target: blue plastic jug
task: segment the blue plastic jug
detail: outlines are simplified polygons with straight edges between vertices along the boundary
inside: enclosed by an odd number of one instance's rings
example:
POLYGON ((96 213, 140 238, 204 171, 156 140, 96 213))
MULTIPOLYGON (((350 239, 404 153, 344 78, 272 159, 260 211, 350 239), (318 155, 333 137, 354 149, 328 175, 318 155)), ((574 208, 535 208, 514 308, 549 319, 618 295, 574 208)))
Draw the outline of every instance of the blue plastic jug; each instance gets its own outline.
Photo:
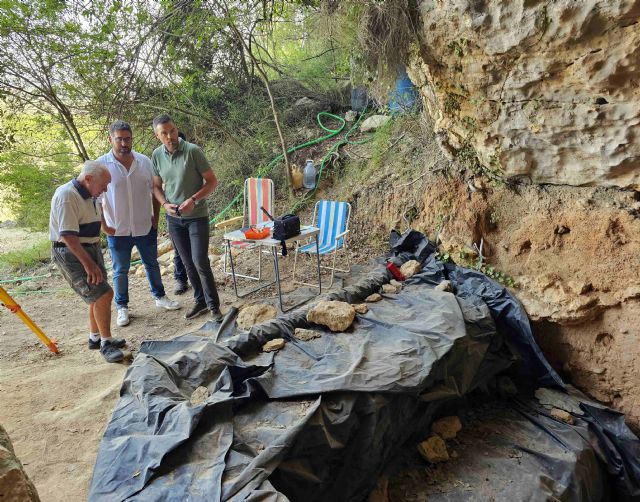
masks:
POLYGON ((308 159, 304 168, 303 173, 303 187, 306 189, 314 189, 316 182, 316 171, 312 160, 308 159))

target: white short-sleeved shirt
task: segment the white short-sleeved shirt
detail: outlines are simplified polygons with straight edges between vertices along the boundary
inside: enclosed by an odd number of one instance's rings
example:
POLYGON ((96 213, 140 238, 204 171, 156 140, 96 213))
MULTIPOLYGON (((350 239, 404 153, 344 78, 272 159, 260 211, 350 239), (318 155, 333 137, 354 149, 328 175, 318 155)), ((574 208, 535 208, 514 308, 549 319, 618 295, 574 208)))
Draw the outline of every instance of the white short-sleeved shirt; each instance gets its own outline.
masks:
POLYGON ((142 236, 148 234, 151 228, 153 212, 152 200, 153 196, 153 180, 151 159, 142 154, 133 151, 134 161, 128 171, 115 157, 111 151, 95 160, 106 165, 111 175, 111 182, 101 198, 104 217, 107 225, 115 229, 115 236, 142 236))
POLYGON ((61 235, 77 235, 81 243, 96 243, 100 241, 100 236, 101 217, 100 206, 87 190, 75 179, 57 188, 52 199, 51 205, 49 229, 50 233, 50 240, 54 242, 62 242, 61 235))

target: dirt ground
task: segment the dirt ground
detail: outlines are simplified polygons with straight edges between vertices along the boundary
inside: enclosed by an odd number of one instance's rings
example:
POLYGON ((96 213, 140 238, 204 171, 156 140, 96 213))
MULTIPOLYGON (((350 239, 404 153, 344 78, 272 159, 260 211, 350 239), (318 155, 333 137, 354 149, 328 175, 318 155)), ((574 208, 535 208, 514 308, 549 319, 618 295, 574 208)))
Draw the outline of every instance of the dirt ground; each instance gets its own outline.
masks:
MULTIPOLYGON (((3 307, 0 311, 0 421, 9 433, 17 455, 37 489, 43 502, 86 500, 91 476, 99 444, 119 395, 120 385, 127 369, 127 364, 107 364, 98 352, 87 349, 87 308, 56 272, 46 266, 33 275, 52 273, 51 277, 25 282, 20 285, 3 285, 9 292, 30 290, 30 294, 16 294, 14 298, 51 339, 56 339, 62 354, 56 356, 47 350, 35 335, 13 314, 3 307)), ((142 341, 150 339, 163 340, 196 330, 208 319, 205 315, 190 321, 184 319, 184 311, 193 303, 192 290, 181 296, 171 294, 175 284, 171 274, 162 277, 169 296, 180 301, 183 309, 176 311, 165 311, 156 307, 150 294, 146 278, 130 276, 130 325, 120 328, 112 318, 113 336, 125 337, 134 357, 142 341)), ((242 300, 236 299, 230 278, 224 278, 218 262, 213 268, 221 300, 221 310, 225 314, 230 307, 262 301, 274 302, 276 289, 268 289, 242 300)), ((280 258, 284 293, 296 290, 291 281, 293 252, 286 258, 280 258)), ((0 242, 4 242, 5 229, 0 229, 0 242)), ((262 265, 269 271, 269 264, 267 256, 262 265)))

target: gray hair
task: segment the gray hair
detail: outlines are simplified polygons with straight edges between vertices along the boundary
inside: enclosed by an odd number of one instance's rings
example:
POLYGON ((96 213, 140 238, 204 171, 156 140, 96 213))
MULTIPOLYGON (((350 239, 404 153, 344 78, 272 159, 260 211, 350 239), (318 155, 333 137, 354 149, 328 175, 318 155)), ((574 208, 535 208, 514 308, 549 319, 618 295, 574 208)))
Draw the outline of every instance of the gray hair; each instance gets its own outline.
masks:
POLYGON ((132 130, 130 124, 124 121, 120 120, 115 120, 109 127, 109 131, 110 135, 112 135, 117 131, 127 131, 132 134, 132 130))
POLYGON ((174 122, 170 115, 164 113, 157 116, 153 119, 153 128, 154 132, 155 130, 158 125, 170 122, 174 122))
POLYGON ((103 177, 108 170, 106 166, 102 163, 92 160, 88 160, 83 163, 80 175, 83 178, 88 175, 94 177, 103 177))

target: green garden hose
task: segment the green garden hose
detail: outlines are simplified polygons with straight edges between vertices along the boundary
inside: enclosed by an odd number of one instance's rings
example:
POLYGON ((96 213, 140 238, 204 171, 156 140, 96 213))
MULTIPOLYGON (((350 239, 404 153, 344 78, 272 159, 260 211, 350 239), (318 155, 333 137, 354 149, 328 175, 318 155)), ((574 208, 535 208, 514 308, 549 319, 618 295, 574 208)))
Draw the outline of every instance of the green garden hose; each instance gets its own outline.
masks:
MULTIPOLYGON (((320 128, 328 132, 328 134, 292 147, 287 150, 287 154, 292 153, 298 150, 314 145, 331 138, 342 132, 346 124, 345 118, 323 111, 316 116, 316 120, 320 128), (333 129, 326 126, 322 123, 322 117, 328 117, 339 121, 340 125, 338 129, 333 129)), ((319 184, 325 164, 330 157, 342 146, 346 144, 356 145, 366 142, 369 138, 354 142, 348 139, 349 137, 359 124, 366 112, 366 108, 355 123, 347 132, 342 139, 332 146, 328 152, 322 159, 318 174, 318 178, 315 187, 291 208, 292 213, 311 198, 315 193, 319 184)), ((256 175, 263 178, 266 175, 285 157, 282 153, 273 159, 265 166, 257 170, 256 175)), ((244 193, 240 192, 234 198, 227 206, 209 221, 210 225, 214 224, 232 208, 242 197, 244 193)), ((0 280, 0 284, 7 283, 23 282, 39 278, 50 277, 49 273, 44 275, 30 276, 4 280, 0 280)), ((141 263, 141 259, 131 262, 131 266, 141 263)), ((42 291, 37 291, 40 293, 56 292, 60 290, 42 291)), ((13 294, 28 294, 33 292, 17 292, 13 294)))

